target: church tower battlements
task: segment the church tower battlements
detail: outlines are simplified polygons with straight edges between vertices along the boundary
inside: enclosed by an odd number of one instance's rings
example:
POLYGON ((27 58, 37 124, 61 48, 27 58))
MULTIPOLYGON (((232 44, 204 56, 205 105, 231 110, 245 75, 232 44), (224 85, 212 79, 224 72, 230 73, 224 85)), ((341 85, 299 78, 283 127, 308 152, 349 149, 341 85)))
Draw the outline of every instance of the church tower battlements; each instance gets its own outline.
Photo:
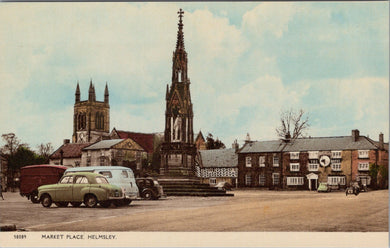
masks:
POLYGON ((188 78, 187 69, 188 62, 184 44, 183 21, 183 16, 184 12, 181 8, 178 13, 179 18, 176 47, 172 59, 172 71, 171 86, 167 85, 166 94, 165 130, 164 133, 164 142, 161 149, 161 161, 160 174, 167 175, 194 176, 194 161, 196 153, 196 148, 194 144, 193 123, 193 106, 191 101, 190 88, 190 79, 188 78))
POLYGON ((96 101, 95 88, 91 78, 88 94, 88 100, 82 101, 80 99, 80 91, 79 82, 77 85, 75 95, 74 113, 73 132, 72 139, 73 143, 77 143, 94 142, 102 139, 109 136, 110 121, 109 104, 109 96, 107 83, 106 83, 104 95, 104 101, 96 101))

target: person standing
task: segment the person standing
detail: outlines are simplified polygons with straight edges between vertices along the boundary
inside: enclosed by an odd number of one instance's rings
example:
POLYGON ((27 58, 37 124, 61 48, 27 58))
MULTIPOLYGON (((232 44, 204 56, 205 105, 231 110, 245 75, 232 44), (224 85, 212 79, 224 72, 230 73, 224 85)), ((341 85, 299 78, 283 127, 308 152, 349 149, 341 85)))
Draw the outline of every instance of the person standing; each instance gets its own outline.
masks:
POLYGON ((0 176, 0 195, 3 200, 4 200, 4 198, 2 192, 2 181, 0 176))

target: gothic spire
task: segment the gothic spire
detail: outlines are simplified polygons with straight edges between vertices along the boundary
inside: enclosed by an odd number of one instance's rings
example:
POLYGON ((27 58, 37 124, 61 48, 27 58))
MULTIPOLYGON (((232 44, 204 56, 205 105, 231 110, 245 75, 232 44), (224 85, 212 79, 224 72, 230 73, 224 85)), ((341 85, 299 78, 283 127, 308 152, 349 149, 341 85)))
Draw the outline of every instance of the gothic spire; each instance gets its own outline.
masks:
POLYGON ((79 83, 77 80, 77 85, 75 95, 75 101, 76 103, 80 102, 80 92, 79 83))
POLYGON ((178 12, 179 18, 177 37, 176 49, 173 54, 173 59, 172 78, 172 82, 177 83, 186 82, 188 81, 187 72, 187 54, 185 50, 184 41, 183 26, 183 20, 182 20, 184 12, 181 8, 178 12))
POLYGON ((92 78, 90 81, 89 91, 88 94, 89 92, 88 100, 91 101, 95 101, 96 97, 95 96, 95 92, 94 87, 92 83, 92 78))
POLYGON ((104 97, 104 102, 107 103, 109 102, 109 94, 108 90, 107 81, 106 83, 104 97))
POLYGON ((185 50, 184 44, 184 40, 183 25, 184 27, 182 20, 184 12, 181 8, 177 13, 179 14, 178 32, 177 36, 176 51, 181 50, 185 50))

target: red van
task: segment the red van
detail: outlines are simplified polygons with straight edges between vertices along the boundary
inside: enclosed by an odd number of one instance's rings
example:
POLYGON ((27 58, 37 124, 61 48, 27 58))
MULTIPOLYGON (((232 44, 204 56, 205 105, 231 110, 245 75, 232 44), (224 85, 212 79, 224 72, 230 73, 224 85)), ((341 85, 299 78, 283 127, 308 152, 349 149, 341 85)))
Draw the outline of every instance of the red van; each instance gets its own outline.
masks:
POLYGON ((20 195, 25 196, 29 199, 34 203, 39 203, 38 192, 37 188, 42 185, 53 184, 57 183, 62 176, 67 168, 67 167, 63 166, 51 165, 44 164, 46 165, 36 165, 26 166, 21 168, 20 183, 20 195))

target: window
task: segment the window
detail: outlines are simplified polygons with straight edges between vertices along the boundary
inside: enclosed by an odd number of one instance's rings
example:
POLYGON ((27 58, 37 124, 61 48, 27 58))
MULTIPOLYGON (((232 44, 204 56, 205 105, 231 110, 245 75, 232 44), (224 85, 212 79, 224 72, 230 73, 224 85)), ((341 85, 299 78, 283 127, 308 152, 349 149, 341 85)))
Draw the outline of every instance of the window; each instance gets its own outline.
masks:
POLYGON ((290 160, 298 160, 299 158, 299 152, 290 152, 290 160))
POLYGON ((290 171, 299 171, 300 167, 299 169, 300 166, 299 163, 291 163, 290 166, 290 171))
POLYGON ((209 184, 213 185, 216 184, 216 178, 209 178, 209 184))
POLYGON ((251 161, 251 157, 247 156, 246 159, 246 167, 251 167, 252 165, 251 161))
POLYGON ((99 174, 100 174, 107 178, 112 178, 112 173, 109 171, 100 171, 99 174))
POLYGON ((333 171, 341 171, 341 163, 332 163, 331 167, 333 171))
POLYGON ((341 151, 332 151, 331 153, 331 157, 334 158, 341 158, 341 151))
POLYGON ((273 173, 272 175, 273 185, 278 185, 280 181, 280 178, 279 173, 273 173))
POLYGON ((65 176, 67 177, 63 177, 60 182, 60 184, 66 184, 71 183, 69 184, 73 183, 73 177, 71 176, 65 176))
POLYGON ((367 150, 359 150, 358 153, 358 158, 369 158, 369 151, 367 150))
POLYGON ((363 162, 365 163, 359 163, 358 166, 358 170, 368 171, 369 169, 369 163, 367 162, 363 162))
POLYGON ((304 183, 304 178, 302 177, 287 177, 287 185, 303 185, 304 183))
POLYGON ((266 178, 264 174, 260 174, 259 177, 259 184, 260 186, 264 186, 266 181, 266 178))
POLYGON ((309 151, 309 159, 318 159, 319 153, 318 151, 309 151))
POLYGON ((129 177, 127 171, 126 170, 122 170, 121 174, 123 178, 128 178, 129 177))
POLYGON ((260 156, 259 159, 259 166, 261 167, 265 167, 265 156, 260 156))
POLYGON ((309 162, 309 166, 307 167, 309 167, 309 171, 318 171, 319 165, 317 162, 309 162))
POLYGON ((108 184, 108 182, 106 178, 104 177, 99 176, 95 178, 97 179, 96 180, 97 184, 108 184))
POLYGON ((273 156, 273 165, 274 167, 278 167, 279 165, 279 157, 277 156, 273 156))
POLYGON ((246 174, 245 177, 245 184, 246 186, 250 186, 252 182, 252 179, 250 174, 246 174))
POLYGON ((106 158, 105 156, 100 156, 100 166, 105 166, 106 164, 107 159, 106 158))
POLYGON ((336 185, 340 184, 341 185, 345 185, 345 177, 343 176, 329 176, 328 179, 328 184, 331 185, 336 185))
POLYGON ((84 176, 79 176, 75 178, 77 179, 76 180, 75 183, 78 184, 88 184, 88 179, 84 176))

